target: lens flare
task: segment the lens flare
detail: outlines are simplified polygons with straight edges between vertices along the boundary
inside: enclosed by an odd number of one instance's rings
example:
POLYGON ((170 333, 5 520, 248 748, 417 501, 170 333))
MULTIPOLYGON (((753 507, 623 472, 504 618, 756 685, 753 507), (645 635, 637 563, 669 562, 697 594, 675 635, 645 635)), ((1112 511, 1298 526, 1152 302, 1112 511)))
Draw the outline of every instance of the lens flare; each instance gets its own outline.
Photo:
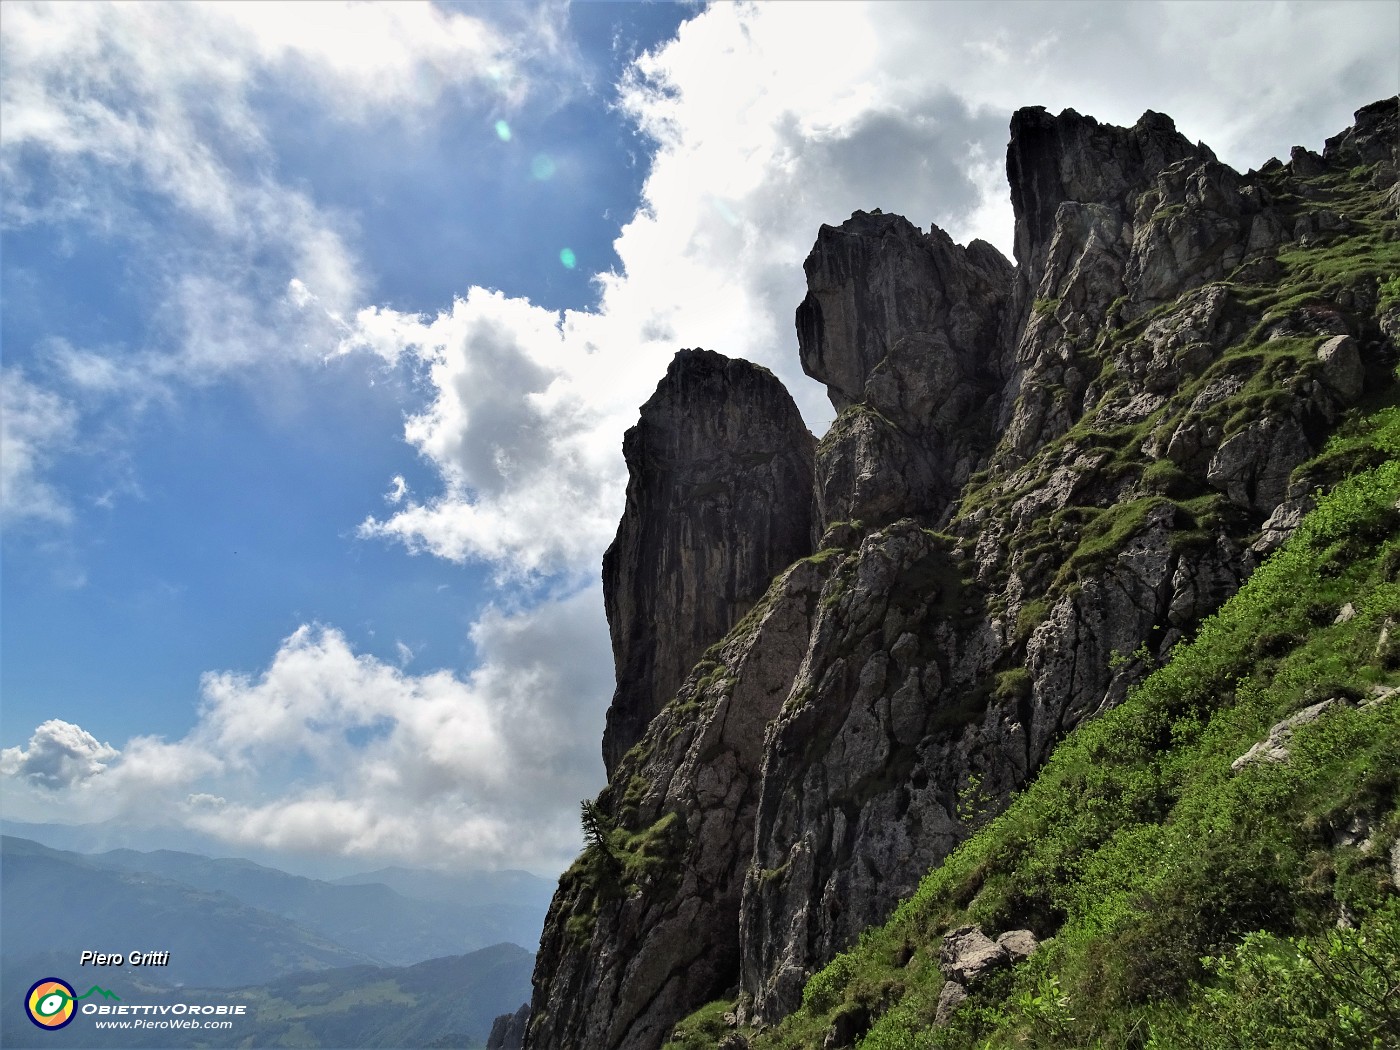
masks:
POLYGON ((737 228, 741 225, 741 221, 731 208, 722 200, 714 197, 709 197, 710 204, 723 220, 731 226, 737 228))
POLYGON ((511 140, 512 136, 512 132, 508 122, 503 119, 499 119, 495 122, 494 127, 497 137, 503 142, 507 142, 511 140))
POLYGON ((560 251, 559 256, 560 261, 566 268, 571 269, 575 268, 577 261, 576 256, 572 249, 565 247, 560 251))
POLYGON ((532 177, 539 181, 546 181, 552 178, 556 170, 555 162, 547 154, 537 154, 533 159, 531 165, 532 177))

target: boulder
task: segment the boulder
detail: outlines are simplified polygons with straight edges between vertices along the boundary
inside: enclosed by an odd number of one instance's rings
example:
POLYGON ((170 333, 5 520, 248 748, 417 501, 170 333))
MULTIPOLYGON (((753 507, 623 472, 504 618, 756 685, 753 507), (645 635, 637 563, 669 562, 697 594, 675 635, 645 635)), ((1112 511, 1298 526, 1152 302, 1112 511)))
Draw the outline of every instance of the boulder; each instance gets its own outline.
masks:
POLYGON ((963 985, 955 981, 950 980, 945 983, 940 993, 936 1008, 935 1025, 939 1027, 947 1025, 956 1009, 967 999, 967 991, 963 985))
POLYGON ((972 984, 989 972, 1010 965, 1013 960, 1012 954, 1008 948, 989 938, 976 925, 967 925, 952 930, 944 937, 939 959, 939 967, 945 978, 963 985, 972 984))
POLYGON ((1285 763, 1290 759, 1288 745, 1296 728, 1314 721, 1329 709, 1343 701, 1333 698, 1311 705, 1273 726, 1264 740, 1257 743, 1232 763, 1231 768, 1236 773, 1258 762, 1285 763))
POLYGON ((1323 342, 1317 349, 1316 355, 1320 365, 1323 380, 1336 394, 1343 405, 1354 404, 1360 397, 1364 388, 1365 370, 1354 339, 1347 335, 1337 335, 1323 342))
POLYGON ((1005 932, 997 936, 996 943, 1008 952, 1013 964, 1028 957, 1035 952, 1038 946, 1038 941, 1031 931, 1022 929, 1005 932))

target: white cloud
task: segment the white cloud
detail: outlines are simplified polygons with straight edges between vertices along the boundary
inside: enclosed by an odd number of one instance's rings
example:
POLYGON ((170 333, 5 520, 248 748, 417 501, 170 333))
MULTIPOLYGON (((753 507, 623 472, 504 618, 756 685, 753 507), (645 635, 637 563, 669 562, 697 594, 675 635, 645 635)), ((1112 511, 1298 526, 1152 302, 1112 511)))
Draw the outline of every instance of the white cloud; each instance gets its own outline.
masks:
MULTIPOLYGON (((182 274, 178 259, 161 274, 168 308, 178 315, 193 307, 197 320, 221 285, 237 296, 250 294, 246 261, 256 253, 281 257, 317 282, 323 296, 353 298, 361 289, 338 223, 299 191, 268 178, 269 146, 250 98, 269 66, 285 52, 257 35, 252 28, 277 22, 244 10, 258 5, 204 5, 14 4, 7 7, 3 54, 7 70, 0 96, 5 131, 0 168, 7 190, 4 217, 9 225, 75 220, 108 234, 144 239, 150 256, 174 251, 209 267, 195 274, 182 274), (128 199, 152 194, 167 203, 194 229, 196 244, 169 243, 169 231, 152 229, 128 199)), ((353 82, 333 97, 349 105, 360 96, 353 82)), ((329 46, 308 37, 318 70, 329 46)), ((186 343, 196 368, 210 348, 186 343)))
MULTIPOLYGON (((38 346, 31 381, 63 399, 101 404, 107 413, 178 396, 184 384, 209 382, 257 368, 321 363, 339 336, 338 318, 352 314, 365 298, 367 284, 353 218, 317 201, 314 187, 284 173, 274 133, 301 108, 325 126, 358 128, 353 150, 390 122, 417 128, 448 111, 512 112, 536 92, 538 66, 550 63, 546 95, 559 93, 576 61, 557 31, 564 10, 551 3, 495 12, 510 33, 473 14, 429 3, 279 3, 85 4, 7 2, 0 57, 6 72, 0 83, 0 218, 7 228, 41 228, 61 245, 74 233, 97 238, 121 259, 145 317, 141 344, 77 348, 51 340, 51 352, 38 346), (299 309, 314 294, 320 313, 299 309), (292 106, 292 115, 276 114, 277 103, 292 106)), ((24 460, 29 494, 42 492, 38 457, 24 460)), ((33 503, 53 518, 59 505, 51 499, 33 503)))
POLYGON ((531 89, 531 64, 547 58, 568 68, 572 58, 558 43, 557 7, 529 7, 519 35, 508 37, 486 20, 428 3, 365 4, 330 2, 290 4, 244 1, 169 5, 8 3, 2 53, 7 68, 0 97, 5 132, 0 166, 7 188, 5 216, 10 224, 75 217, 109 230, 134 218, 126 196, 154 193, 221 240, 220 251, 246 263, 247 254, 279 250, 295 275, 334 309, 350 309, 361 289, 340 221, 296 187, 276 180, 277 163, 257 94, 270 88, 313 107, 319 119, 344 122, 417 120, 445 98, 510 112, 524 102, 531 89), (49 164, 40 178, 29 164, 39 158, 49 164))
MULTIPOLYGON (((133 167, 188 209, 231 227, 237 224, 238 181, 221 154, 266 150, 263 126, 250 97, 271 78, 295 82, 300 95, 328 115, 349 121, 405 116, 458 92, 482 96, 509 110, 520 105, 531 88, 525 63, 539 57, 480 18, 427 3, 360 4, 327 1, 294 4, 244 1, 171 5, 11 3, 6 8, 4 111, 8 152, 36 148, 57 156, 89 156, 117 167, 133 167)), ((550 8, 538 8, 529 27, 533 41, 557 41, 550 8)), ((539 49, 558 59, 557 44, 539 49)))
POLYGON ((36 728, 26 747, 7 748, 0 752, 0 775, 11 777, 48 789, 64 788, 79 784, 102 774, 111 762, 119 757, 119 752, 108 744, 100 743, 89 733, 69 722, 55 719, 44 722, 36 728))
POLYGON ((597 586, 517 614, 489 609, 471 632, 481 663, 465 678, 442 669, 417 676, 352 649, 340 631, 305 625, 284 641, 267 668, 255 677, 225 672, 204 675, 198 724, 180 741, 135 737, 119 751, 72 724, 55 720, 39 726, 26 749, 12 748, 0 754, 0 774, 14 779, 4 794, 12 813, 89 821, 116 817, 150 819, 154 813, 191 829, 219 836, 233 846, 283 848, 427 861, 468 860, 475 864, 524 864, 546 869, 562 865, 578 846, 577 800, 595 792, 602 773, 597 746, 579 747, 594 738, 612 687, 606 672, 607 634, 597 586))
POLYGON ((406 481, 402 475, 396 475, 391 479, 389 491, 384 496, 384 501, 391 505, 399 505, 410 492, 406 481))
POLYGON ((73 440, 78 417, 75 407, 55 394, 36 387, 17 369, 5 369, 0 374, 0 524, 11 525, 22 522, 68 523, 73 514, 67 501, 41 476, 47 464, 73 440))
POLYGON ((360 535, 389 537, 449 559, 484 558, 495 562, 503 576, 592 569, 615 523, 622 491, 617 452, 622 427, 655 379, 644 363, 663 362, 669 351, 643 352, 641 366, 626 367, 625 353, 636 341, 616 345, 611 354, 587 346, 586 333, 600 329, 598 316, 572 313, 566 316, 475 287, 431 322, 385 310, 363 310, 341 345, 343 352, 366 348, 392 361, 409 352, 425 365, 434 398, 426 410, 406 420, 405 438, 438 469, 444 492, 426 503, 406 497, 388 520, 367 519, 360 535))
POLYGON ((214 34, 238 34, 246 48, 267 66, 288 65, 307 79, 327 103, 358 119, 367 119, 376 112, 394 112, 405 107, 426 108, 451 89, 489 87, 508 108, 522 103, 529 88, 517 43, 480 18, 427 3, 358 4, 346 2, 282 3, 275 0, 239 1, 203 5, 214 34))

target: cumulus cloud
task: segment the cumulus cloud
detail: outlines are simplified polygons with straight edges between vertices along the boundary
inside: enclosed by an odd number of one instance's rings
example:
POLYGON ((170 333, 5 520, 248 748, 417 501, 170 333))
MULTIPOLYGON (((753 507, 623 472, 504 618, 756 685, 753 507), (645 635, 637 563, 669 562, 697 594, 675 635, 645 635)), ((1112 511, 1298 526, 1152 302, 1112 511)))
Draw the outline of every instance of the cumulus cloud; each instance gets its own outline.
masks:
MULTIPOLYGON (((474 288, 431 321, 378 309, 363 310, 340 345, 341 351, 370 350, 391 361, 409 353, 425 366, 434 398, 425 410, 407 419, 404 436, 438 471, 444 491, 422 503, 392 482, 396 510, 387 520, 368 518, 360 527, 361 536, 390 538, 454 561, 478 558, 494 561, 503 577, 577 571, 596 562, 606 535, 615 525, 621 492, 617 445, 626 415, 634 412, 653 378, 644 367, 627 368, 626 350, 637 348, 635 342, 613 343, 611 353, 590 345, 580 331, 600 328, 596 315, 573 313, 566 316, 493 291, 474 288)), ((642 360, 665 360, 655 350, 642 360)))
POLYGON ((577 800, 595 791, 602 769, 596 746, 579 747, 595 737, 612 684, 597 659, 608 643, 598 590, 595 586, 525 612, 487 611, 471 632, 481 663, 466 677, 442 669, 417 676, 353 649, 340 631, 307 624, 286 638, 266 669, 256 675, 216 672, 202 678, 198 723, 186 737, 173 741, 136 736, 119 751, 69 723, 53 719, 37 728, 27 748, 6 749, 0 757, 0 775, 14 779, 7 795, 27 814, 98 819, 163 815, 190 829, 219 836, 231 845, 478 864, 527 864, 547 870, 565 862, 578 846, 577 800))
POLYGON ((99 741, 80 727, 62 720, 51 719, 36 728, 26 747, 7 748, 0 752, 0 775, 12 777, 49 790, 78 785, 102 774, 119 755, 117 749, 99 741))

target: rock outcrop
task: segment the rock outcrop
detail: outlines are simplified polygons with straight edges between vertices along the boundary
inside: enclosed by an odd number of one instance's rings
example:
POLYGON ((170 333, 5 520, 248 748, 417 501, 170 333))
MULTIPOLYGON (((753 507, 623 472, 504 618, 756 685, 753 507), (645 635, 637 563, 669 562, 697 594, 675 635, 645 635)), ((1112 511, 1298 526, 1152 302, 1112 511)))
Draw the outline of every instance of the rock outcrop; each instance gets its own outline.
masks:
POLYGON ((964 249, 935 227, 924 235, 901 216, 858 212, 839 227, 823 226, 804 266, 810 290, 795 315, 803 370, 826 385, 830 400, 841 415, 819 446, 817 498, 822 529, 842 520, 878 525, 912 514, 936 517, 960 488, 992 443, 992 418, 983 408, 1005 381, 1005 321, 1015 271, 993 246, 976 240, 964 249))
POLYGON ((652 721, 639 745, 626 754, 597 804, 617 821, 611 858, 586 854, 563 877, 547 919, 540 949, 555 965, 537 969, 535 1003, 549 1002, 532 1029, 532 1047, 605 1047, 622 1050, 659 1046, 677 1018, 731 990, 739 979, 738 913, 753 841, 765 725, 777 716, 806 650, 824 578, 820 563, 803 559, 779 576, 766 596, 722 642, 708 650, 667 707, 652 721))
POLYGON ((939 955, 939 969, 946 979, 936 1004, 935 1025, 941 1027, 950 1022, 953 1012, 968 998, 968 986, 978 982, 989 973, 1012 965, 1032 955, 1038 947, 1037 937, 1029 930, 1010 930, 992 940, 977 925, 967 925, 951 930, 944 936, 939 955))
POLYGON ((672 697, 707 646, 720 639, 764 593, 776 573, 811 551, 813 442, 788 392, 767 369, 702 349, 680 351, 623 443, 630 478, 622 523, 603 560, 604 599, 614 651, 617 685, 603 738, 604 763, 610 775, 653 718, 672 697))
POLYGON ((521 1050, 528 1026, 531 1004, 525 1003, 513 1014, 504 1014, 497 1017, 487 1040, 486 1050, 521 1050))
POLYGON ((1016 219, 1014 249, 1017 264, 1019 311, 1023 316, 1031 296, 1044 291, 1047 272, 1064 275, 1065 255, 1122 242, 1124 217, 1131 217, 1137 199, 1161 173, 1182 161, 1190 168, 1215 162, 1214 154, 1204 145, 1193 145, 1178 133, 1171 118, 1148 110, 1131 130, 1104 124, 1069 109, 1054 116, 1040 106, 1020 110, 1013 116, 1007 158, 1007 176, 1016 219))
POLYGON ((944 937, 939 960, 940 970, 947 979, 965 986, 975 983, 991 972, 1003 968, 1030 956, 1038 946, 1033 934, 1026 930, 1007 931, 994 939, 990 938, 976 925, 968 925, 950 931, 944 937))
MULTIPOLYGON (((960 247, 897 216, 859 212, 839 226, 822 226, 806 266, 809 290, 796 315, 803 369, 826 384, 839 416, 814 453, 781 388, 715 356, 683 351, 628 439, 629 507, 604 569, 620 681, 605 744, 611 781, 596 803, 598 839, 561 880, 538 955, 530 1049, 655 1050, 684 1015, 717 997, 734 998, 736 1023, 768 1024, 798 1007, 806 978, 887 914, 927 872, 1028 782, 1068 730, 1117 703, 1281 544, 1338 465, 1317 453, 1357 399, 1393 384, 1400 308, 1375 258, 1395 238, 1400 99, 1361 109, 1355 127, 1311 151, 1239 175, 1153 112, 1126 130, 1074 114, 1024 109, 1013 118, 1007 166, 1016 218, 1015 268, 985 243, 960 247)), ((1031 926, 982 947, 1006 964, 1048 932, 1031 926)), ((851 1015, 828 1034, 833 1047, 857 1038, 873 1020, 851 1015)), ((961 968, 937 1013, 949 1017, 969 976, 961 968)))

